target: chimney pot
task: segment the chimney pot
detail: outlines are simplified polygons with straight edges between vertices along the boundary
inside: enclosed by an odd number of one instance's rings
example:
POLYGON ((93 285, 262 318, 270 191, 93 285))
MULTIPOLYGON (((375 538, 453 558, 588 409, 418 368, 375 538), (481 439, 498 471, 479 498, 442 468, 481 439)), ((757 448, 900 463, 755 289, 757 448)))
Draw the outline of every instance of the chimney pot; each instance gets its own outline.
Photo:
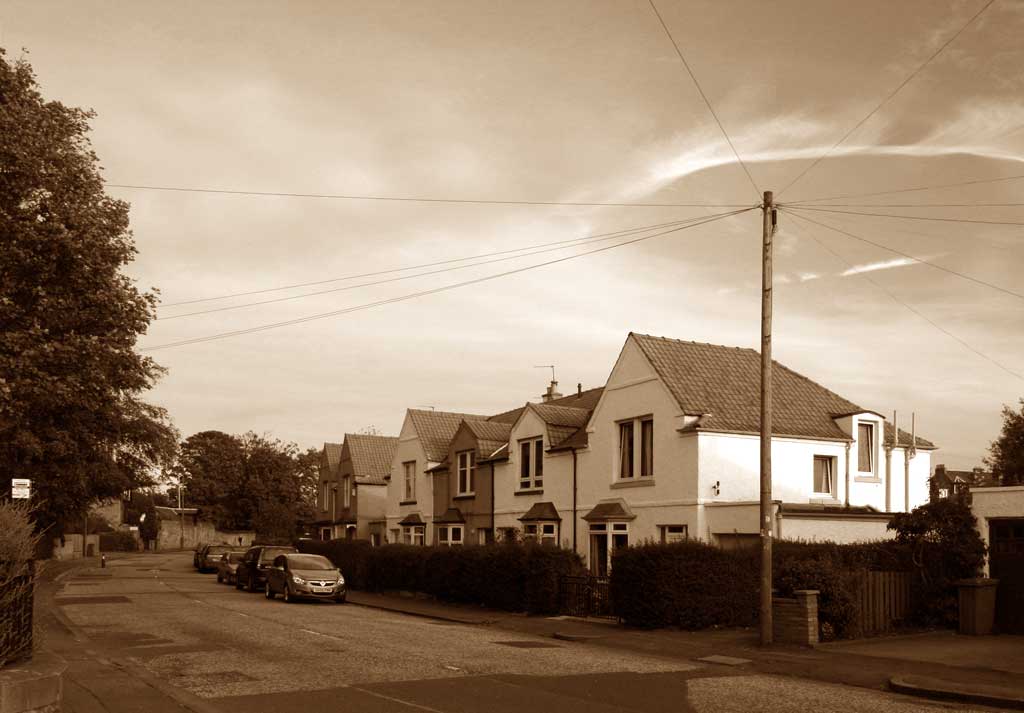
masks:
POLYGON ((557 391, 558 381, 552 380, 546 392, 542 396, 542 401, 546 403, 562 397, 562 394, 557 391))

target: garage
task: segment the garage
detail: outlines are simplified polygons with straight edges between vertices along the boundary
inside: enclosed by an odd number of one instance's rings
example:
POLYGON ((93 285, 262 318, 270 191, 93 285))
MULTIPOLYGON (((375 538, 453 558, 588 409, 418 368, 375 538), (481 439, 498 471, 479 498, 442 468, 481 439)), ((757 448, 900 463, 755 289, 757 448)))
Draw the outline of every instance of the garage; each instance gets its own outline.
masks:
POLYGON ((991 518, 989 522, 989 567, 991 576, 999 581, 997 592, 996 613, 996 628, 1002 633, 1024 634, 1024 518, 991 518))

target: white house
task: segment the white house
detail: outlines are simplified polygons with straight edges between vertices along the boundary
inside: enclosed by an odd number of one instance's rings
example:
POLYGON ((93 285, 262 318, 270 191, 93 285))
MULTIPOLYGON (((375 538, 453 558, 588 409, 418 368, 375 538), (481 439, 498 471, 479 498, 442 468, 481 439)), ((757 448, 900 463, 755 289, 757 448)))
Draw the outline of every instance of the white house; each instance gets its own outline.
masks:
MULTIPOLYGON (((697 343, 630 333, 586 428, 587 446, 577 452, 577 527, 585 534, 577 548, 598 574, 606 571, 613 549, 645 540, 670 541, 690 537, 730 547, 757 540, 759 496, 760 354, 754 350, 697 343)), ((902 431, 894 444, 893 429, 883 416, 855 404, 776 362, 773 372, 774 406, 772 447, 774 516, 774 536, 795 539, 827 539, 842 542, 884 537, 889 512, 908 510, 927 501, 931 443, 919 438, 912 449, 910 435, 902 431)))
POLYGON ((428 410, 408 409, 391 462, 390 475, 387 485, 386 522, 388 542, 424 545, 432 544, 434 535, 431 525, 435 516, 433 486, 428 471, 441 463, 447 456, 449 444, 463 420, 487 420, 488 416, 428 410))

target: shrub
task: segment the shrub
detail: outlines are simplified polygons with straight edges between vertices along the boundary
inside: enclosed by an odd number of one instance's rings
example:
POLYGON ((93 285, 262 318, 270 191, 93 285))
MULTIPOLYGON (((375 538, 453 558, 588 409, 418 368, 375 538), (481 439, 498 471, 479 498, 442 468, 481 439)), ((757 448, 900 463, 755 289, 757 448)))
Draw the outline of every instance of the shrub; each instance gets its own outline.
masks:
POLYGON ((122 530, 117 531, 101 533, 99 537, 100 552, 132 552, 137 551, 138 547, 137 539, 131 532, 122 530))
POLYGON ((33 557, 38 538, 34 530, 30 508, 25 504, 10 502, 0 502, 0 667, 31 656, 33 644, 32 629, 32 613, 34 577, 33 557))
POLYGON ((496 609, 543 614, 557 613, 559 605, 559 581, 561 576, 583 572, 582 562, 576 552, 532 544, 499 544, 484 546, 449 547, 429 547, 395 544, 372 547, 365 541, 334 540, 329 542, 303 540, 296 544, 301 551, 325 555, 340 568, 351 588, 372 591, 407 591, 424 593, 442 600, 481 605, 496 609))

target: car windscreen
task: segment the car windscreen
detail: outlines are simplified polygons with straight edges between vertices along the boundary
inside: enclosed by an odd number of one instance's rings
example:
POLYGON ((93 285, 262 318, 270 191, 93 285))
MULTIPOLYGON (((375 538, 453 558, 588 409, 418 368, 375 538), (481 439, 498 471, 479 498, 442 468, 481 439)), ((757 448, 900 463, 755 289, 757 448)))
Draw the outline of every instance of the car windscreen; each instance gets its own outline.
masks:
POLYGON ((230 550, 230 547, 225 545, 214 545, 209 547, 206 551, 206 555, 219 555, 230 550))
POLYGON ((278 556, 284 554, 290 554, 295 552, 294 548, 288 547, 267 547, 262 552, 260 556, 262 562, 270 563, 278 556))
POLYGON ((301 554, 297 555, 292 555, 288 557, 289 566, 295 570, 331 570, 335 569, 334 565, 326 558, 320 555, 301 554))
POLYGON ((245 553, 243 552, 232 551, 228 553, 228 563, 236 563, 240 562, 243 558, 245 553))

